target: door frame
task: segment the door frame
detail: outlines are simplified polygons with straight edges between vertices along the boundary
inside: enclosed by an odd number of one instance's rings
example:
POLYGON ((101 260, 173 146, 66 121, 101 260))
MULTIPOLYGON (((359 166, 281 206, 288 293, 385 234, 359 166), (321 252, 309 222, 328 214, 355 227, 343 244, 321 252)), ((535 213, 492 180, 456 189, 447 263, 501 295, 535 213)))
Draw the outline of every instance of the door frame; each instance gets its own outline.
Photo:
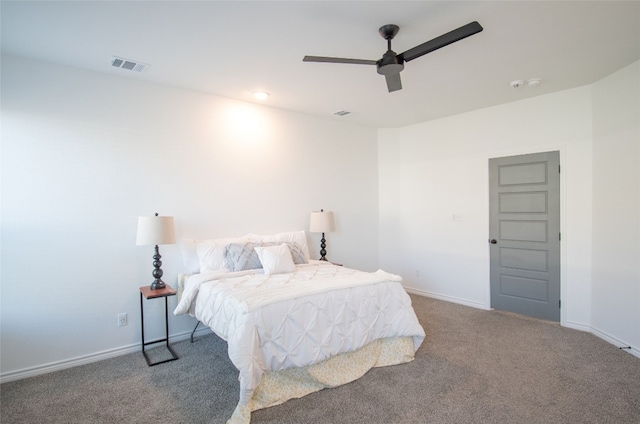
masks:
MULTIPOLYGON (((560 244, 560 298, 562 307, 560 309, 560 324, 566 327, 566 308, 568 308, 566 280, 567 265, 566 260, 566 249, 568 237, 566 230, 566 216, 565 212, 566 198, 566 145, 551 145, 549 146, 541 146, 511 150, 504 150, 489 152, 485 155, 486 175, 485 188, 486 234, 485 241, 490 238, 490 210, 489 163, 489 159, 555 151, 559 151, 559 161, 561 169, 560 176, 560 231, 562 236, 560 244)), ((494 310, 491 307, 490 260, 490 245, 486 242, 486 277, 485 304, 487 310, 494 310)))

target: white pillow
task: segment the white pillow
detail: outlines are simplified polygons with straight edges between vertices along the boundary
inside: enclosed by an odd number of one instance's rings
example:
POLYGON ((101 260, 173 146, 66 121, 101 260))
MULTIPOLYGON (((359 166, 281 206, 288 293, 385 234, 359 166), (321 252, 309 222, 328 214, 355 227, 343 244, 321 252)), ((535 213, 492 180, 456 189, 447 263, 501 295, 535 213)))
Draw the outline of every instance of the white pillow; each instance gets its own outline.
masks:
POLYGON ((309 249, 308 250, 306 235, 304 230, 299 231, 283 232, 271 235, 260 235, 251 233, 246 236, 250 238, 250 241, 257 243, 264 242, 293 242, 297 244, 303 252, 307 262, 310 258, 309 249))
POLYGON ((284 273, 292 273, 295 269, 295 265, 292 258, 290 250, 286 244, 281 244, 281 245, 261 247, 256 247, 254 248, 263 267, 265 275, 284 273))
POLYGON ((241 243, 249 241, 246 235, 245 237, 222 238, 218 239, 202 240, 196 241, 196 252, 199 260, 200 268, 200 272, 208 272, 226 269, 226 250, 228 245, 234 243, 241 243))

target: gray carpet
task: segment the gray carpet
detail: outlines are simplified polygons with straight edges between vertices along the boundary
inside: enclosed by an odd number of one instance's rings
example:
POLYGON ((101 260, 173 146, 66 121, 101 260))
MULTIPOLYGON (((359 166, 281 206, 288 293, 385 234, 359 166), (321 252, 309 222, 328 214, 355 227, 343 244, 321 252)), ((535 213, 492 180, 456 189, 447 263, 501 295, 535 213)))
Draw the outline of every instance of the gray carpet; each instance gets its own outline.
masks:
MULTIPOLYGON (((253 412, 252 423, 313 424, 404 423, 640 423, 640 360, 592 335, 550 323, 507 313, 480 310, 446 302, 412 295, 414 307, 427 336, 413 363, 372 370, 356 382, 333 389, 328 389, 275 407, 253 412)), ((226 423, 238 400, 237 372, 227 357, 225 343, 213 335, 206 335, 192 344, 186 341, 173 344, 180 360, 148 368, 140 352, 1 385, 0 421, 4 424, 23 423, 226 423)))

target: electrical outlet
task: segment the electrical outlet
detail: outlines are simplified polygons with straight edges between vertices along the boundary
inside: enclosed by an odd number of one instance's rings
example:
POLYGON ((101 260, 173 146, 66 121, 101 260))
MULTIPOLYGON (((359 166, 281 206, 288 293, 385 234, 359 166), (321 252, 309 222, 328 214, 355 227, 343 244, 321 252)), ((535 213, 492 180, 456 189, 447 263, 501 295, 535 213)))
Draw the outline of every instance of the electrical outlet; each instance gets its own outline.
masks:
POLYGON ((118 325, 119 327, 124 326, 126 326, 128 321, 127 317, 127 313, 122 313, 118 315, 118 325))

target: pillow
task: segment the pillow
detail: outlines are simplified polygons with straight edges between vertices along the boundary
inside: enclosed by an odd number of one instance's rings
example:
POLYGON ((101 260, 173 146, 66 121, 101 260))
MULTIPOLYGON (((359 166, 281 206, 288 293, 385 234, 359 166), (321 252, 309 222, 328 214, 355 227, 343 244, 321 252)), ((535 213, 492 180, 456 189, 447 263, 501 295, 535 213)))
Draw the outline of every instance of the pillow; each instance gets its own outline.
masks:
POLYGON ((304 252, 302 248, 295 242, 285 242, 290 251, 294 264, 307 264, 309 261, 304 252))
MULTIPOLYGON (((226 266, 229 270, 234 272, 262 268, 262 265, 254 247, 263 247, 274 246, 283 243, 271 242, 258 243, 248 242, 245 243, 233 243, 228 245, 225 256, 226 266)), ((291 242, 285 242, 290 251, 294 264, 304 264, 308 263, 301 248, 295 243, 291 242)))
POLYGON ((246 236, 242 237, 224 238, 196 241, 196 251, 200 265, 200 272, 207 272, 220 270, 226 268, 226 261, 225 257, 228 244, 247 242, 248 240, 246 236))
POLYGON ((276 242, 280 243, 287 242, 292 242, 298 245, 299 248, 303 254, 305 259, 304 264, 308 262, 310 258, 305 231, 301 230, 302 231, 283 232, 271 235, 248 234, 247 236, 251 241, 256 243, 271 242, 276 242))
POLYGON ((283 273, 291 273, 296 269, 289 248, 284 244, 279 244, 281 245, 260 247, 258 246, 254 248, 259 258, 264 270, 264 274, 267 275, 283 273))
POLYGON ((245 243, 233 243, 228 245, 225 256, 226 266, 229 270, 234 272, 262 268, 262 265, 254 248, 256 244, 249 242, 245 243))

